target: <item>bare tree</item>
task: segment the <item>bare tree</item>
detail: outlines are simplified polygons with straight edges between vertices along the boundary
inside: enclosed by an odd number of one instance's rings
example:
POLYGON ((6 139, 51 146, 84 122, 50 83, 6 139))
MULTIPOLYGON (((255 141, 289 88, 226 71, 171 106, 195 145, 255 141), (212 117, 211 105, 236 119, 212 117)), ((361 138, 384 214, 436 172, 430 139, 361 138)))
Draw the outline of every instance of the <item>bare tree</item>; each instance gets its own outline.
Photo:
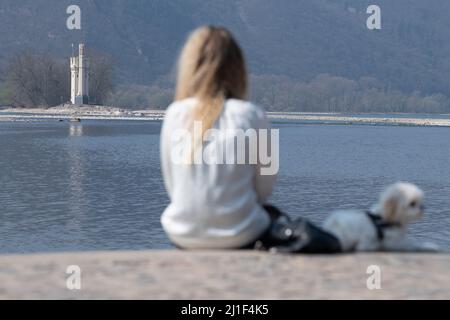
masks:
POLYGON ((10 98, 14 104, 18 106, 37 107, 39 106, 46 107, 57 105, 68 100, 68 92, 69 85, 65 70, 67 65, 58 62, 47 55, 39 55, 26 52, 12 57, 7 68, 6 82, 10 90, 10 98))
POLYGON ((113 73, 114 69, 113 65, 113 60, 111 56, 97 52, 93 51, 89 53, 90 65, 90 76, 89 87, 90 97, 89 99, 91 104, 104 104, 109 96, 114 90, 113 77, 113 73))

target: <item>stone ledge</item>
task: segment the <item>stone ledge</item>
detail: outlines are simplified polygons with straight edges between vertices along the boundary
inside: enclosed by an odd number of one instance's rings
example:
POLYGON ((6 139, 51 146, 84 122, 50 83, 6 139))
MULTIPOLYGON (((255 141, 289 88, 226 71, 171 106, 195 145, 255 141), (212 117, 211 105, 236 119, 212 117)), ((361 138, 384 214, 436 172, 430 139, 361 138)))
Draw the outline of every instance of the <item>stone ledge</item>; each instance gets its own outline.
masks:
POLYGON ((189 252, 169 250, 163 251, 67 253, 34 255, 0 255, 0 299, 450 299, 450 254, 402 254, 380 253, 325 256, 297 255, 280 255, 249 251, 205 251, 189 252), (82 290, 72 292, 66 288, 66 268, 70 265, 77 265, 81 268, 82 290), (367 267, 374 264, 381 267, 381 290, 367 290, 367 267))

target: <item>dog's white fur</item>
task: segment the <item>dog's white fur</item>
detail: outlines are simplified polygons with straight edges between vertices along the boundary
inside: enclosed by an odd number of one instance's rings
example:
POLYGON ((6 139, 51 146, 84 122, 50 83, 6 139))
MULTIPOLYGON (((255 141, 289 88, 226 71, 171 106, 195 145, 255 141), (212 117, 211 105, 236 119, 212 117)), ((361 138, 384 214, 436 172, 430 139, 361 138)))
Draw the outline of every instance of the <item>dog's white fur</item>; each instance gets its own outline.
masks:
POLYGON ((372 208, 371 213, 380 216, 384 222, 396 224, 382 230, 384 235, 382 241, 378 237, 377 230, 372 221, 364 211, 352 210, 335 211, 324 221, 323 228, 337 237, 344 252, 353 251, 438 251, 438 246, 428 243, 419 244, 407 238, 406 235, 407 224, 417 220, 424 215, 423 199, 424 195, 423 191, 416 186, 409 183, 399 182, 390 186, 382 193, 378 204, 372 208))

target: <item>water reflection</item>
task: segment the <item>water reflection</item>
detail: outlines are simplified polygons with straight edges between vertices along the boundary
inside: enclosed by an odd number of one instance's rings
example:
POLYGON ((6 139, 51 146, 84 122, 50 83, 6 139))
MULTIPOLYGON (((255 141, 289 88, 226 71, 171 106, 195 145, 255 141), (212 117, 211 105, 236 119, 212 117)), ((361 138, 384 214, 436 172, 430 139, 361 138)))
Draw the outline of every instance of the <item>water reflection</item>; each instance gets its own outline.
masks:
POLYGON ((69 136, 72 137, 79 137, 83 135, 83 125, 80 123, 75 123, 71 122, 69 128, 69 136))
MULTIPOLYGON (((80 222, 86 213, 86 207, 85 203, 87 199, 84 188, 85 172, 83 155, 81 150, 82 146, 80 144, 68 142, 67 147, 67 154, 69 189, 68 209, 70 214, 69 216, 68 227, 77 233, 81 237, 81 227, 80 222)), ((70 137, 81 137, 83 134, 83 125, 79 123, 70 123, 69 132, 70 137)))

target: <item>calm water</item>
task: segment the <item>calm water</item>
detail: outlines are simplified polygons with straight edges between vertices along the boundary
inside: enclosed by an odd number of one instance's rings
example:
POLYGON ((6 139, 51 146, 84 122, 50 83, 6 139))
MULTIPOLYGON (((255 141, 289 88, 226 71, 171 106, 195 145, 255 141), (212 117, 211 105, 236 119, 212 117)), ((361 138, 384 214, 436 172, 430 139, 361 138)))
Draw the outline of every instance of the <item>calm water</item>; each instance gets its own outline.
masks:
MULTIPOLYGON (((159 122, 86 121, 80 124, 49 122, 0 122, 0 253, 43 252, 47 251, 169 248, 169 244, 160 226, 159 217, 168 202, 161 178, 159 160, 159 122)), ((303 214, 319 224, 330 210, 341 208, 369 208, 376 199, 382 187, 397 180, 407 180, 418 184, 426 191, 428 214, 411 228, 411 233, 415 238, 433 241, 450 250, 450 128, 399 127, 377 126, 308 125, 291 122, 274 124, 281 129, 281 165, 279 181, 271 201, 293 216, 303 214)))

